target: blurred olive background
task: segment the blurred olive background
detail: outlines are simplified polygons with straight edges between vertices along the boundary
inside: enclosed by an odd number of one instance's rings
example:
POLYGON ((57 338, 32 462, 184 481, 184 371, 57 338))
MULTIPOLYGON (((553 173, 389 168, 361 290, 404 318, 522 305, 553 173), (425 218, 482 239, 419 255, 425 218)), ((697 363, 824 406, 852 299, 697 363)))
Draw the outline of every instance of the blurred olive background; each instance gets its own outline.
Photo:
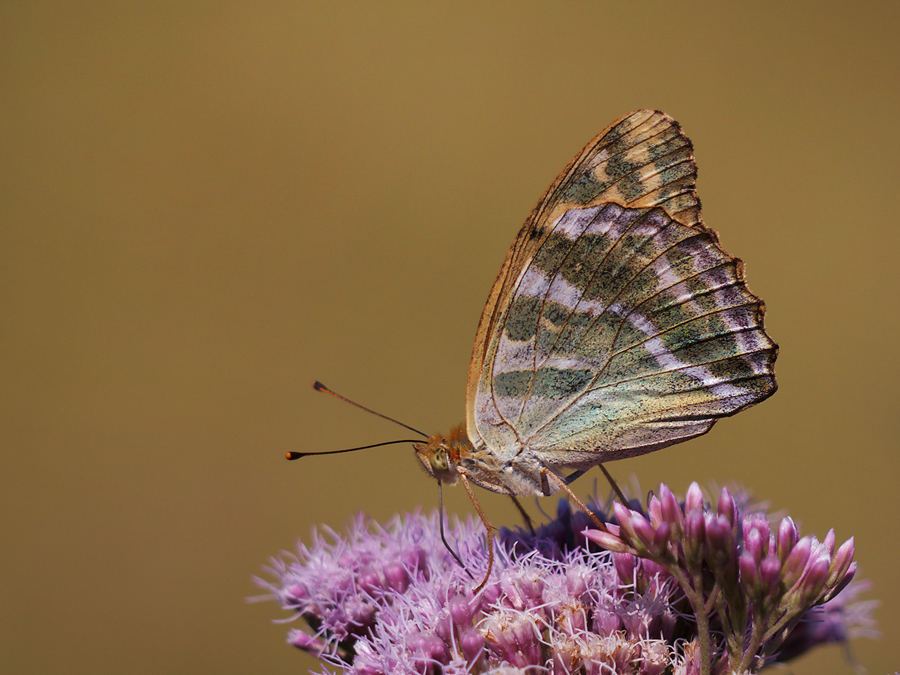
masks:
MULTIPOLYGON (((557 173, 588 140, 614 119, 643 106, 673 114, 695 144, 706 223, 719 230, 726 249, 746 260, 750 285, 768 304, 767 325, 780 346, 778 395, 694 441, 610 467, 626 484, 635 475, 645 490, 664 480, 681 493, 693 479, 705 485, 740 482, 801 522, 802 532, 855 538, 861 577, 872 578, 883 639, 853 641, 856 658, 875 675, 900 668, 898 556, 898 268, 897 187, 900 11, 896 3, 609 3, 605 2, 391 3, 43 3, 4 3, 0 10, 0 350, 2 354, 2 559, 2 660, 5 673, 303 672, 316 662, 283 643, 287 626, 269 623, 286 615, 273 603, 246 604, 259 591, 250 580, 267 560, 322 522, 339 529, 360 509, 382 520, 399 511, 437 506, 436 486, 420 472, 409 445, 287 464, 285 450, 325 450, 406 437, 409 433, 311 390, 314 378, 371 407, 433 434, 461 421, 471 342, 487 291, 520 224, 557 173)), ((790 665, 792 674, 851 673, 839 647, 825 647, 790 665)), ((482 504, 497 525, 517 522, 507 499, 484 493, 482 504)), ((462 489, 447 491, 450 511, 472 513, 462 489)))

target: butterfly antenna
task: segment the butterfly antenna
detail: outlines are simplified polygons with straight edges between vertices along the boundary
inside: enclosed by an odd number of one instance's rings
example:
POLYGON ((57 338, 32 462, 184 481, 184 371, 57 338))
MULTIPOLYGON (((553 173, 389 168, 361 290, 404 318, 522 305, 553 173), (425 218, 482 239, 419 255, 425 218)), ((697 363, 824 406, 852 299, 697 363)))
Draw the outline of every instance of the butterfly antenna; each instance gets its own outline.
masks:
MULTIPOLYGON (((340 400, 381 418, 394 423, 422 436, 428 439, 428 435, 397 420, 377 412, 359 404, 335 392, 319 381, 315 381, 313 387, 315 390, 332 395, 340 400)), ((407 441, 396 441, 399 442, 409 442, 407 441)))
POLYGON ((338 454, 378 447, 395 444, 408 443, 417 443, 418 439, 403 439, 356 447, 330 451, 310 452, 287 452, 285 457, 289 460, 295 460, 312 455, 325 455, 338 454))

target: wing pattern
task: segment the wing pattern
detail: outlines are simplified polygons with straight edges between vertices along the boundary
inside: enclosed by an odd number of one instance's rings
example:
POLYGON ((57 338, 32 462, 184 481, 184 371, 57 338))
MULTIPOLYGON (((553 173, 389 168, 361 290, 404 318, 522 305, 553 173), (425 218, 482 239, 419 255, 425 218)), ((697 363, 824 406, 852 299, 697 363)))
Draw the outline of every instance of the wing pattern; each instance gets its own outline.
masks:
POLYGON ((528 447, 550 466, 583 468, 606 460, 641 454, 706 432, 716 420, 764 399, 776 390, 773 369, 777 348, 763 329, 764 304, 745 287, 742 263, 719 248, 716 234, 703 225, 695 191, 696 169, 690 143, 673 120, 660 112, 640 111, 620 120, 592 141, 551 186, 522 228, 492 289, 479 326, 470 370, 467 403, 468 436, 477 447, 486 447, 500 462, 528 447))

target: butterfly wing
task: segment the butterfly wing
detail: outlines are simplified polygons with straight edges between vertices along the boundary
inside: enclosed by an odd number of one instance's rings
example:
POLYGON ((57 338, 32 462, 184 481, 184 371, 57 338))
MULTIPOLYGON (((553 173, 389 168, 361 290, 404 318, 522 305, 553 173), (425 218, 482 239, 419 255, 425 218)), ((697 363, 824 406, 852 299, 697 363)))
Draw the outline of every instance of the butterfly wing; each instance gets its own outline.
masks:
POLYGON ((608 460, 646 453, 706 432, 716 420, 762 400, 776 391, 773 368, 777 348, 763 329, 764 304, 744 284, 742 263, 719 248, 716 234, 701 222, 692 145, 675 121, 659 111, 637 111, 612 124, 586 146, 548 189, 519 233, 492 288, 479 325, 469 373, 467 396, 467 432, 475 447, 487 450, 500 464, 528 448, 545 466, 583 468, 608 460))

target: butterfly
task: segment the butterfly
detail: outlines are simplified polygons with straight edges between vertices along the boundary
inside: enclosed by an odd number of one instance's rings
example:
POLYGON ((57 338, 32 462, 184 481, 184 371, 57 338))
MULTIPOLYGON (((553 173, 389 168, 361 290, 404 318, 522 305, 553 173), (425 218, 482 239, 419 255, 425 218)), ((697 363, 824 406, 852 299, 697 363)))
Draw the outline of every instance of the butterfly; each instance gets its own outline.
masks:
POLYGON ((691 143, 675 120, 660 111, 639 110, 619 119, 594 138, 566 167, 542 197, 519 232, 492 287, 478 327, 468 376, 465 426, 413 445, 427 472, 443 484, 462 481, 474 500, 469 483, 509 496, 550 495, 602 462, 645 454, 705 433, 719 420, 764 400, 776 391, 774 368, 778 348, 764 330, 764 304, 745 285, 743 263, 721 249, 716 232, 704 225, 695 188, 697 172, 691 143))

